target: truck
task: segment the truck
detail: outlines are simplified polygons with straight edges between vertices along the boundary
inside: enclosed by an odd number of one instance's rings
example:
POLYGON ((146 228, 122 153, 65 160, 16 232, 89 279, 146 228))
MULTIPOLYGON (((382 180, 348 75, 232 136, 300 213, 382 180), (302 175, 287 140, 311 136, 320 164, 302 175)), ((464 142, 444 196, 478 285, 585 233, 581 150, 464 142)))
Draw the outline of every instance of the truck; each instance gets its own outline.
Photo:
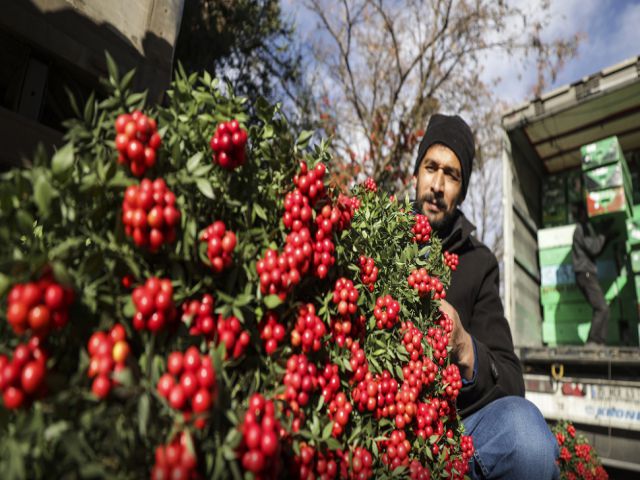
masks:
MULTIPOLYGON (((616 137, 631 170, 636 217, 640 211, 638 204, 640 157, 640 57, 634 57, 570 84, 556 89, 512 109, 503 115, 503 225, 504 247, 503 268, 505 313, 510 323, 515 347, 523 367, 527 398, 537 406, 549 423, 564 419, 572 422, 597 450, 605 466, 635 475, 640 471, 640 352, 638 346, 638 274, 633 273, 628 251, 617 258, 616 277, 631 282, 632 294, 616 299, 617 290, 607 297, 612 312, 615 340, 603 348, 587 348, 584 344, 591 318, 591 309, 576 308, 577 303, 564 303, 560 294, 556 300, 557 311, 563 308, 575 319, 573 336, 553 337, 545 328, 546 305, 545 276, 547 272, 541 262, 542 242, 570 243, 575 222, 569 209, 552 206, 544 210, 554 198, 549 196, 550 188, 560 178, 574 178, 582 163, 581 147, 608 137, 616 137), (546 222, 557 219, 553 231, 546 222)), ((568 261, 560 260, 572 275, 570 257, 568 261)))

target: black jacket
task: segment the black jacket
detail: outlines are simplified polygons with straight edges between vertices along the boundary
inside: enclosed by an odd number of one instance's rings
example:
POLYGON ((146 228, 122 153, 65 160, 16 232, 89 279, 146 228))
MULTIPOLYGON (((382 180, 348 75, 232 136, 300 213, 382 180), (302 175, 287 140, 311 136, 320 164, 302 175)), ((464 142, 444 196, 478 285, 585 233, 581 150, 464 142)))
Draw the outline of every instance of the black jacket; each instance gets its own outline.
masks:
POLYGON ((459 210, 450 234, 443 241, 443 251, 459 254, 459 264, 452 274, 451 282, 446 298, 457 311, 464 327, 474 340, 476 351, 475 380, 461 389, 457 401, 459 412, 463 418, 498 398, 510 395, 524 396, 524 384, 521 365, 515 353, 509 325, 504 315, 503 307, 499 293, 499 269, 496 257, 486 246, 470 234, 476 229, 459 210))
POLYGON ((595 257, 601 253, 607 242, 607 238, 602 234, 597 234, 589 223, 582 223, 578 222, 573 235, 572 252, 572 257, 574 272, 587 272, 593 274, 597 274, 597 270, 595 262, 595 257))

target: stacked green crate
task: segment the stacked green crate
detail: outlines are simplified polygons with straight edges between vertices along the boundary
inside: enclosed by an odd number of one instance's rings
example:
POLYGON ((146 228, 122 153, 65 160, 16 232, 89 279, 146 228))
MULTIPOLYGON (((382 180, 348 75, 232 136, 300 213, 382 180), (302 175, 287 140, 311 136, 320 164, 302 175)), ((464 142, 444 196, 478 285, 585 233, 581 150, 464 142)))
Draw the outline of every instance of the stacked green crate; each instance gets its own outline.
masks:
MULTIPOLYGON (((538 234, 541 281, 541 300, 543 311, 542 337, 544 342, 550 345, 569 344, 582 344, 586 342, 591 322, 592 310, 576 284, 571 255, 571 246, 575 225, 538 230, 538 234)), ((631 323, 637 332, 637 316, 634 285, 624 264, 625 246, 619 242, 609 245, 597 259, 598 279, 610 308, 610 314, 608 345, 616 345, 624 341, 628 343, 636 341, 621 337, 622 325, 627 332, 631 323)))
POLYGON ((633 194, 630 171, 617 138, 613 136, 581 147, 583 178, 586 193, 587 211, 591 218, 613 217, 622 219, 622 223, 628 218, 632 216, 633 194))
MULTIPOLYGON (((627 240, 630 251, 630 268, 634 276, 634 283, 636 299, 635 303, 639 317, 640 315, 640 204, 636 204, 634 207, 634 217, 627 220, 627 240)), ((640 334, 638 329, 636 327, 636 332, 640 334)))

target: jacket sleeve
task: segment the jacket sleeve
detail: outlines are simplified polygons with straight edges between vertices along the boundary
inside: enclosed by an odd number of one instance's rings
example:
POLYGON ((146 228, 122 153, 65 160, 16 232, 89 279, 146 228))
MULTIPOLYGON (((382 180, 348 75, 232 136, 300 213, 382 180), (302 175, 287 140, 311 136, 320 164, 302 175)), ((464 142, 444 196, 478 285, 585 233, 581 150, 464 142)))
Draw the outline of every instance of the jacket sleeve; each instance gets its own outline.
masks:
POLYGON ((577 241, 588 254, 592 257, 596 257, 601 252, 604 247, 606 243, 606 238, 604 234, 589 235, 581 226, 577 226, 574 235, 574 241, 577 241))
POLYGON ((480 286, 473 310, 472 317, 468 323, 468 331, 475 341, 476 351, 476 377, 474 381, 463 386, 458 397, 457 404, 462 416, 472 413, 479 407, 497 398, 509 395, 524 396, 524 384, 521 365, 514 351, 513 342, 509 325, 505 317, 501 300, 499 294, 499 270, 496 258, 491 253, 488 270, 480 286))

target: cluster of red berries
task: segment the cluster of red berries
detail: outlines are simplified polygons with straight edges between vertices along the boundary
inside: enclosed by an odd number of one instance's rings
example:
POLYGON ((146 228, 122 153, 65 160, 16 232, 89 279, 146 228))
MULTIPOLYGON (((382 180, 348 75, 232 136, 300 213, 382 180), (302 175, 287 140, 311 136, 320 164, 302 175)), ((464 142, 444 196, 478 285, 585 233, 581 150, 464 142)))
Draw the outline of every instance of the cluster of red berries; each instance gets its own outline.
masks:
POLYGON ((291 344, 295 347, 301 346, 303 352, 307 353, 313 351, 318 351, 322 345, 322 338, 326 333, 326 328, 320 317, 316 316, 316 311, 314 305, 309 303, 300 307, 295 327, 291 334, 291 344))
POLYGON ((400 305, 398 301, 394 299, 391 295, 388 294, 377 299, 374 309, 374 316, 376 320, 377 329, 388 329, 393 327, 397 322, 400 309, 400 305))
POLYGON ((197 471, 197 459, 194 453, 190 452, 188 435, 183 432, 169 444, 156 447, 155 454, 155 463, 151 472, 151 480, 157 480, 176 479, 193 480, 201 477, 197 471))
POLYGON ((424 351, 422 342, 423 336, 422 332, 410 321, 406 321, 401 324, 401 330, 403 333, 402 342, 409 355, 411 360, 417 360, 422 356, 424 351))
POLYGON ((213 404, 216 390, 216 375, 211 358, 207 355, 202 355, 196 347, 191 346, 184 353, 177 351, 170 353, 167 360, 167 373, 163 374, 158 381, 157 388, 159 395, 166 399, 171 407, 183 412, 186 420, 190 420, 193 414, 198 416, 194 423, 197 428, 204 428, 206 421, 206 417, 213 404))
POLYGON ((441 367, 443 365, 447 354, 447 348, 452 330, 453 330, 453 321, 448 315, 443 312, 440 315, 435 326, 428 328, 426 340, 433 349, 433 357, 441 367))
POLYGON ((411 450, 411 444, 407 438, 404 430, 394 430, 386 440, 381 441, 381 445, 385 450, 381 457, 382 462, 387 465, 392 469, 395 469, 400 467, 409 465, 409 454, 411 450))
POLYGON ((346 345, 348 349, 352 341, 352 332, 353 328, 352 323, 349 317, 331 317, 331 325, 332 337, 338 346, 343 347, 346 345))
POLYGON ((417 405, 415 432, 418 437, 426 441, 434 435, 442 436, 444 433, 444 425, 442 419, 449 417, 451 413, 455 411, 447 401, 436 398, 429 398, 424 402, 419 402, 417 405))
POLYGON ((212 156, 213 162, 219 165, 223 168, 231 170, 237 168, 245 163, 245 148, 248 136, 246 130, 242 129, 238 121, 234 120, 219 123, 215 131, 210 140, 210 146, 214 152, 212 156))
POLYGON ((369 291, 373 292, 375 283, 377 279, 378 275, 378 268, 375 264, 373 258, 368 257, 361 255, 359 259, 360 265, 360 271, 362 279, 362 283, 368 286, 369 291))
POLYGON ((469 469, 469 461, 472 457, 475 451, 472 436, 462 435, 460 441, 461 459, 457 459, 450 463, 453 468, 448 468, 449 473, 453 473, 453 469, 458 472, 457 476, 451 476, 453 478, 462 480, 468 471, 469 469))
POLYGON ((446 292, 443 285, 438 277, 430 277, 425 268, 420 268, 412 271, 408 278, 408 284, 417 291, 421 297, 428 295, 433 291, 433 299, 444 299, 446 296, 446 292))
POLYGON ((283 215, 283 223, 286 228, 292 231, 299 231, 304 226, 308 226, 313 218, 313 210, 310 205, 309 198, 303 194, 300 190, 296 189, 294 191, 290 192, 285 196, 284 205, 285 212, 283 215))
POLYGON ((73 301, 74 295, 72 290, 55 283, 49 275, 46 275, 38 281, 15 285, 10 291, 8 297, 8 305, 6 313, 7 319, 15 333, 22 334, 29 330, 33 336, 44 337, 54 328, 59 329, 68 323, 68 309, 73 301))
POLYGON ((339 366, 337 365, 327 361, 321 375, 318 376, 318 383, 323 395, 325 404, 331 402, 340 388, 339 366))
POLYGON ((313 245, 311 241, 311 235, 307 226, 303 226, 299 231, 293 231, 287 235, 283 254, 278 259, 279 265, 288 277, 289 285, 296 285, 300 282, 302 275, 306 275, 309 270, 312 257, 313 245))
POLYGON ((299 448, 300 454, 294 457, 292 472, 294 478, 298 478, 302 480, 332 480, 337 478, 339 465, 332 450, 325 453, 317 451, 311 446, 305 443, 300 443, 299 448))
POLYGON ((458 366, 454 364, 451 364, 444 369, 442 373, 442 379, 445 386, 445 395, 452 401, 456 399, 462 386, 461 375, 458 366))
POLYGON ((431 472, 429 468, 421 464, 419 460, 413 459, 409 465, 409 476, 410 480, 431 480, 431 472))
POLYGON ((147 329, 154 333, 159 331, 169 324, 173 323, 177 316, 177 311, 173 301, 173 287, 169 279, 162 279, 155 277, 151 277, 146 280, 145 284, 134 289, 132 294, 132 298, 136 311, 133 318, 133 327, 137 330, 142 330, 147 329))
POLYGON ((366 357, 364 350, 360 346, 358 341, 352 343, 351 348, 351 354, 350 363, 352 375, 352 382, 360 382, 365 379, 366 374, 369 372, 368 365, 366 357))
POLYGON ((378 406, 379 387, 378 383, 371 373, 372 372, 367 372, 362 380, 358 382, 351 392, 351 396, 357 408, 361 413, 367 411, 372 412, 376 411, 376 407, 378 406))
POLYGON ((410 386, 407 382, 404 382, 396 395, 396 402, 395 404, 396 414, 394 419, 397 429, 404 429, 406 425, 410 424, 416 413, 417 409, 417 401, 419 394, 419 388, 410 386))
POLYGON ((87 347, 90 357, 90 361, 87 374, 89 378, 93 378, 92 387, 92 391, 96 397, 102 399, 106 398, 116 381, 111 377, 112 373, 120 371, 125 368, 125 364, 130 352, 130 347, 126 340, 126 332, 124 328, 121 324, 117 323, 107 332, 98 331, 92 334, 88 342, 87 347))
POLYGON ((243 435, 240 451, 241 464, 245 470, 253 473, 255 479, 279 478, 277 474, 280 467, 278 460, 280 448, 280 425, 275 416, 275 407, 273 402, 264 398, 261 394, 255 393, 249 398, 249 406, 240 429, 243 435))
POLYGON ((363 447, 355 447, 350 454, 350 459, 346 468, 346 473, 345 468, 341 468, 341 478, 346 478, 350 480, 366 480, 372 477, 373 473, 372 464, 373 466, 373 458, 370 452, 363 447))
POLYGON ((239 319, 234 316, 224 318, 220 315, 217 322, 217 334, 218 344, 223 343, 226 348, 226 356, 236 359, 243 355, 250 342, 250 335, 247 330, 243 330, 239 319))
POLYGON ((157 150, 161 144, 161 138, 157 131, 157 125, 155 120, 137 110, 130 114, 122 114, 118 116, 115 122, 116 135, 115 144, 119 153, 118 158, 118 163, 128 165, 133 175, 137 177, 143 176, 147 169, 152 168, 156 162, 157 150))
POLYGON ((421 244, 427 243, 430 239, 432 228, 426 216, 421 214, 414 214, 415 222, 412 229, 414 236, 412 240, 416 243, 421 244))
POLYGON ((216 273, 220 273, 231 265, 232 261, 232 254, 237 242, 235 233, 227 229, 223 221, 216 221, 204 230, 200 236, 200 240, 207 243, 207 256, 210 262, 212 270, 216 273))
POLYGON ((2 394, 4 407, 10 410, 17 409, 28 404, 34 399, 42 397, 46 392, 45 380, 47 355, 41 348, 39 338, 33 336, 27 344, 20 344, 15 348, 11 359, 4 355, 0 355, 0 390, 2 394))
POLYGON ((317 371, 316 366, 303 354, 297 355, 293 354, 288 360, 286 365, 287 369, 283 379, 283 383, 285 387, 284 397, 289 404, 294 413, 298 412, 300 407, 306 406, 309 402, 310 396, 318 388, 317 371))
POLYGON ((277 294, 283 301, 291 284, 290 283, 288 272, 280 270, 280 266, 287 268, 288 264, 287 259, 282 256, 279 256, 277 251, 272 249, 268 249, 264 257, 257 261, 256 266, 256 270, 260 279, 260 290, 263 295, 270 294, 277 294))
POLYGON ((458 254, 452 253, 445 251, 443 255, 444 257, 444 262, 452 271, 456 270, 459 263, 459 258, 458 254))
POLYGON ((161 177, 153 181, 145 178, 137 185, 131 185, 126 189, 122 208, 122 219, 126 235, 132 237, 135 244, 139 247, 147 247, 153 252, 157 251, 163 244, 169 244, 174 242, 176 238, 176 228, 180 219, 180 211, 175 207, 176 197, 167 187, 165 182, 161 177))
POLYGON ((332 435, 337 438, 343 433, 344 429, 349 422, 349 418, 353 408, 351 403, 347 399, 346 395, 342 392, 338 392, 333 399, 329 402, 328 409, 329 418, 333 421, 332 435))
POLYGON ((395 402, 398 389, 398 382, 393 378, 388 370, 384 370, 381 375, 377 375, 376 378, 378 385, 378 390, 377 403, 378 407, 376 413, 376 417, 394 417, 396 414, 396 409, 395 402))
POLYGON ((377 185, 374 179, 370 177, 368 177, 363 183, 364 189, 375 193, 378 189, 377 185))
POLYGON ((196 299, 182 303, 182 313, 181 320, 188 326, 190 335, 204 335, 208 340, 212 340, 216 332, 216 323, 214 311, 215 301, 214 297, 209 294, 205 294, 200 301, 196 299))
POLYGON ((435 380, 438 369, 437 365, 428 357, 423 357, 417 361, 411 360, 402 367, 404 383, 416 388, 419 393, 424 386, 432 384, 435 380))
POLYGON ((265 350, 268 355, 273 354, 284 339, 286 335, 286 331, 284 325, 278 322, 278 317, 276 313, 272 312, 267 312, 262 319, 259 325, 260 337, 263 341, 265 350))
POLYGON ((300 171, 293 177, 293 182, 303 195, 307 196, 312 204, 325 196, 324 176, 326 172, 326 168, 324 164, 320 162, 313 169, 309 169, 305 162, 300 162, 300 171))
POLYGON ((416 421, 416 427, 415 432, 418 437, 425 441, 431 437, 437 429, 438 423, 443 424, 439 420, 437 408, 430 402, 419 402, 417 406, 416 421), (436 427, 434 431, 434 426, 436 427))
POLYGON ((314 245, 314 252, 313 261, 314 269, 313 273, 317 278, 324 279, 327 275, 330 267, 334 266, 335 260, 334 252, 335 250, 335 246, 333 242, 330 238, 324 238, 326 239, 316 241, 314 245))
POLYGON ((338 314, 342 316, 351 315, 355 314, 357 310, 357 303, 359 296, 359 292, 354 286, 353 282, 347 278, 341 277, 336 282, 334 288, 332 300, 337 307, 338 314))
POLYGON ((359 198, 355 197, 350 197, 343 194, 338 195, 337 207, 340 212, 341 217, 337 224, 337 230, 341 231, 349 227, 355 213, 360 207, 361 202, 359 198))

